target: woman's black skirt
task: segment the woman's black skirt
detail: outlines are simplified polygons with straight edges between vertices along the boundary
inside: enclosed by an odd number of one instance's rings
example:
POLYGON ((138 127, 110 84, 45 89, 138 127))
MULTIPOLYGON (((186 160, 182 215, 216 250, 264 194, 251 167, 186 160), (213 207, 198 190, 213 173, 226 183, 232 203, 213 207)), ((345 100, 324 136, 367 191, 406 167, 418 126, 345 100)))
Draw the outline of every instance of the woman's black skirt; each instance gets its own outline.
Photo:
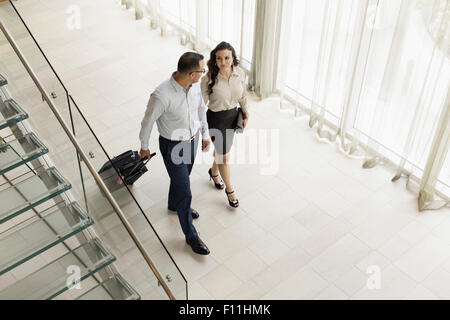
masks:
POLYGON ((212 141, 215 147, 215 151, 219 154, 223 155, 229 153, 233 142, 235 131, 238 115, 238 110, 237 108, 238 107, 224 111, 214 112, 210 110, 207 111, 207 120, 209 128, 209 133, 212 141))

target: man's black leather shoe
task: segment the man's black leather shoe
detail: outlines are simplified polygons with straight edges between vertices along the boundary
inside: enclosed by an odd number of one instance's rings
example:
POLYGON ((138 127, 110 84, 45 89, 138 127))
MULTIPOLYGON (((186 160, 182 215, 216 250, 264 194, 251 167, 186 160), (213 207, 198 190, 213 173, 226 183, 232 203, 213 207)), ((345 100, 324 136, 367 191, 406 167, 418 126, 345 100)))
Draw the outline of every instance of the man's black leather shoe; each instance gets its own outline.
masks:
POLYGON ((195 209, 191 208, 192 214, 192 218, 195 219, 199 218, 199 214, 195 209))
POLYGON ((187 239, 186 240, 187 244, 189 244, 194 252, 198 254, 204 255, 208 255, 210 252, 208 248, 199 237, 195 237, 197 238, 187 239))
MULTIPOLYGON (((192 214, 192 218, 195 219, 199 218, 199 214, 195 209, 191 208, 192 214)), ((177 212, 176 211, 176 210, 169 208, 168 209, 168 210, 173 211, 177 212)))

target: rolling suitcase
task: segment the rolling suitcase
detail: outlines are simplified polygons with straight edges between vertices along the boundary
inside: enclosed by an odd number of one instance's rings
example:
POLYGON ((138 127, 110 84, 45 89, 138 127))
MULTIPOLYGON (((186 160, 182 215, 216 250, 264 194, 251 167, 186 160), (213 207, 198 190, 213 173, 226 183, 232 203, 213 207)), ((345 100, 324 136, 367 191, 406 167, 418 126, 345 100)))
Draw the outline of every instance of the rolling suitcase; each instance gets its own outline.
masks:
MULTIPOLYGON (((122 188, 125 184, 130 186, 142 176, 148 170, 146 166, 149 160, 145 161, 147 158, 140 159, 140 154, 136 151, 129 150, 113 158, 112 160, 105 163, 98 172, 100 176, 103 180, 110 191, 112 192, 122 188), (119 172, 119 176, 115 169, 119 172)), ((154 153, 150 155, 152 157, 157 153, 154 153)))

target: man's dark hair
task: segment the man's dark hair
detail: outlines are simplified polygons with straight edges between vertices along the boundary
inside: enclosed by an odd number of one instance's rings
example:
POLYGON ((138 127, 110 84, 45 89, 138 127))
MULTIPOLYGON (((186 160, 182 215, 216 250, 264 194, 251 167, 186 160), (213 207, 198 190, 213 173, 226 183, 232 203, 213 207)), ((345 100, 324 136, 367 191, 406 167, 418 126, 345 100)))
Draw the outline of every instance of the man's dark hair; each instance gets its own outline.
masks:
POLYGON ((177 71, 181 73, 188 73, 194 71, 198 71, 199 67, 200 67, 199 62, 204 59, 203 55, 193 52, 185 52, 180 58, 178 62, 178 64, 177 71))

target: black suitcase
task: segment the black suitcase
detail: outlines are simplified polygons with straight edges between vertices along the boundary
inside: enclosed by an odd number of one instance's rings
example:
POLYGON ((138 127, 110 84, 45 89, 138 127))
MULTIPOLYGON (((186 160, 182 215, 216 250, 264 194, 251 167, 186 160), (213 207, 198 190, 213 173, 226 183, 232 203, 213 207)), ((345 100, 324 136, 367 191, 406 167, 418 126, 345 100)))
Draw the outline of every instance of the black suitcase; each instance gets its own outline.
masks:
MULTIPOLYGON (((129 150, 113 158, 112 160, 105 163, 98 172, 108 188, 111 192, 122 188, 125 184, 130 186, 142 176, 148 170, 146 166, 149 160, 145 161, 147 158, 140 159, 140 154, 136 151, 129 150), (114 168, 115 167, 119 173, 119 176, 114 168)), ((152 157, 157 153, 154 153, 150 155, 152 157)))

